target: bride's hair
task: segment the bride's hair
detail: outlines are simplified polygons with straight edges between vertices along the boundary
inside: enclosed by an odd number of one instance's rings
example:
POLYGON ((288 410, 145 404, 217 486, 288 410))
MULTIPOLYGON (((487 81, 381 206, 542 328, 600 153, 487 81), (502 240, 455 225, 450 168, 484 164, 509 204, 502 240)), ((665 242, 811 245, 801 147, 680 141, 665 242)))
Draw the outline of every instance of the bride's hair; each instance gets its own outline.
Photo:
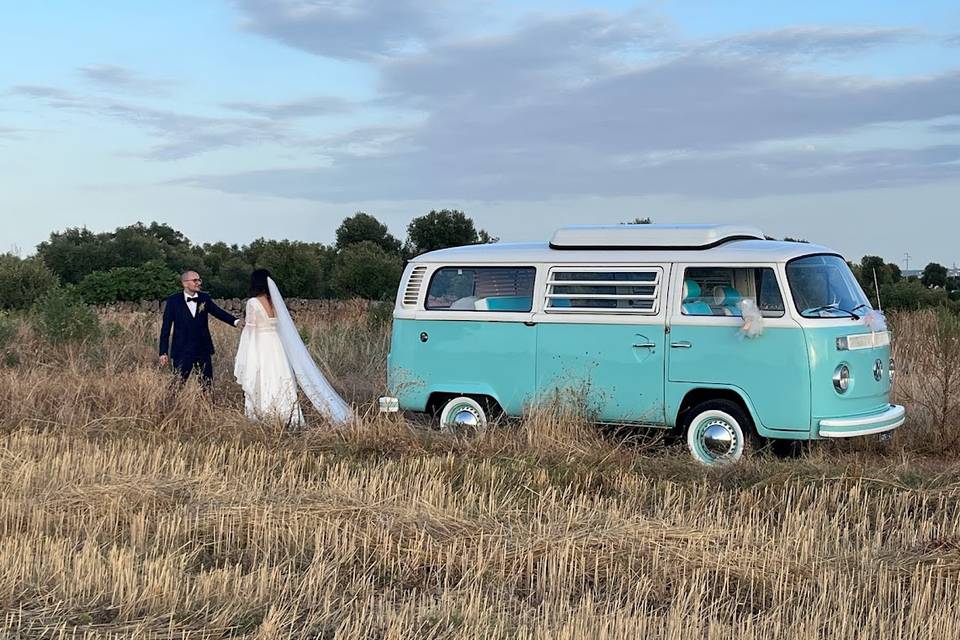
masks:
POLYGON ((270 272, 266 269, 257 269, 252 272, 250 277, 249 294, 250 297, 255 297, 259 295, 267 295, 268 299, 270 297, 267 279, 270 277, 270 272))

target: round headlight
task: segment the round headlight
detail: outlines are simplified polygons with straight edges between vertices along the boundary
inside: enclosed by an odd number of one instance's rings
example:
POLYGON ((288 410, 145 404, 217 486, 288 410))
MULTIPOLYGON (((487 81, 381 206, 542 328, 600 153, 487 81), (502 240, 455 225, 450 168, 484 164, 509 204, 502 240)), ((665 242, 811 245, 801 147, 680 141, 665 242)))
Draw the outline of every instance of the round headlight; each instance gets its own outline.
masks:
POLYGON ((845 364, 841 364, 836 368, 833 378, 833 383, 835 388, 838 393, 845 393, 849 387, 851 376, 849 367, 845 364))

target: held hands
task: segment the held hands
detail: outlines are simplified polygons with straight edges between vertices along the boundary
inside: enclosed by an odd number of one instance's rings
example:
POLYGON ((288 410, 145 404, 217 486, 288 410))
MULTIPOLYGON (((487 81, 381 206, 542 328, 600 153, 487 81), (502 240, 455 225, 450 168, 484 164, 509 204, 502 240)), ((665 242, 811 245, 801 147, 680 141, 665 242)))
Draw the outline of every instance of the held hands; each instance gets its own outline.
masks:
POLYGON ((169 359, 167 355, 161 355, 159 358, 160 366, 165 367, 168 365, 169 359))

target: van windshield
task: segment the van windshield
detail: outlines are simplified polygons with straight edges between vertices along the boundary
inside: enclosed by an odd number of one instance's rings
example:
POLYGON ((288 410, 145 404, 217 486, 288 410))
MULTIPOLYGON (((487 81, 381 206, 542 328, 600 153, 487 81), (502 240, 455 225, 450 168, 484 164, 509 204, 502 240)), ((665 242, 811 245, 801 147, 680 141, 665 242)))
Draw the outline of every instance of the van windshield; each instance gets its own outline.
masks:
POLYGON ((792 260, 787 266, 787 276, 797 309, 801 316, 808 318, 832 318, 862 316, 872 308, 867 298, 846 262, 840 256, 828 255, 815 255, 792 260))

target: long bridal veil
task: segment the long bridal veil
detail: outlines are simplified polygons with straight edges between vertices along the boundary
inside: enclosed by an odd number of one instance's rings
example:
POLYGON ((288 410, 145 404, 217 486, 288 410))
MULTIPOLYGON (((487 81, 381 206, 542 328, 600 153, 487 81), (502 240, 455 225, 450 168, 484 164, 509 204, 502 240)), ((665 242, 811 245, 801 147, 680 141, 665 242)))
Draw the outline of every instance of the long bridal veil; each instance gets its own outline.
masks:
POLYGON ((277 331, 282 345, 299 384, 307 397, 316 409, 327 416, 334 422, 343 424, 353 418, 353 411, 328 382, 314 361, 306 347, 293 321, 277 286, 272 278, 267 279, 271 301, 275 309, 277 321, 277 331))

